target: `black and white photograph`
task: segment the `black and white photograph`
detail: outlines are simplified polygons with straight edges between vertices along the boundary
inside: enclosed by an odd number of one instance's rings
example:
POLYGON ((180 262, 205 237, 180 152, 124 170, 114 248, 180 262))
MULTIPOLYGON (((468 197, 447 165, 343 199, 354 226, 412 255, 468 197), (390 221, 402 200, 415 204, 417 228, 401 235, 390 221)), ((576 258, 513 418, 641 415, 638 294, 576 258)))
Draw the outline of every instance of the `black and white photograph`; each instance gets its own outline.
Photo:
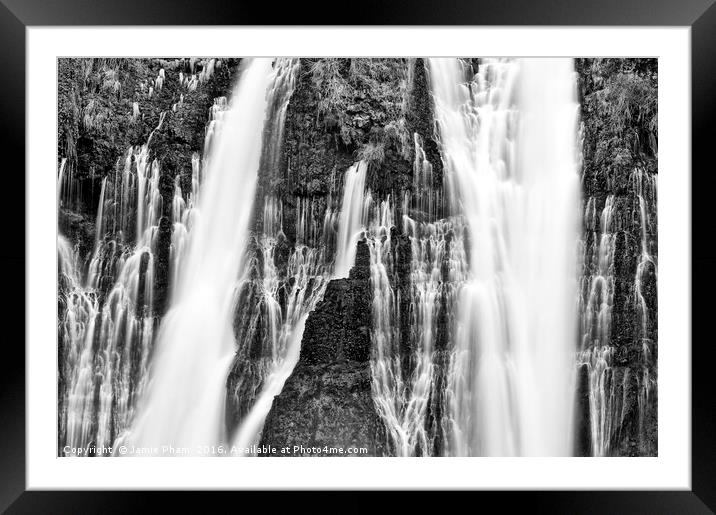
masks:
POLYGON ((57 457, 658 457, 658 59, 589 57, 262 58, 222 57, 57 58, 57 457))

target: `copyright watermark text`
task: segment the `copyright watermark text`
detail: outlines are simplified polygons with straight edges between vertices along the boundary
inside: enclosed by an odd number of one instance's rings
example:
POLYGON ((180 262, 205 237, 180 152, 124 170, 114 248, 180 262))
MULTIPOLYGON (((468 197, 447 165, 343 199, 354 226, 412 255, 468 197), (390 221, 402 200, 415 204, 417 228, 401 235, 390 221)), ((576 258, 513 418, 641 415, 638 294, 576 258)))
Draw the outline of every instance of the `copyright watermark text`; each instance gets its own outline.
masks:
POLYGON ((184 456, 351 456, 368 455, 368 448, 352 446, 347 447, 337 446, 315 446, 293 445, 288 446, 254 445, 247 447, 224 445, 201 445, 186 447, 169 445, 155 446, 138 446, 132 445, 75 447, 67 445, 61 449, 64 456, 86 457, 91 456, 146 456, 151 457, 184 456))

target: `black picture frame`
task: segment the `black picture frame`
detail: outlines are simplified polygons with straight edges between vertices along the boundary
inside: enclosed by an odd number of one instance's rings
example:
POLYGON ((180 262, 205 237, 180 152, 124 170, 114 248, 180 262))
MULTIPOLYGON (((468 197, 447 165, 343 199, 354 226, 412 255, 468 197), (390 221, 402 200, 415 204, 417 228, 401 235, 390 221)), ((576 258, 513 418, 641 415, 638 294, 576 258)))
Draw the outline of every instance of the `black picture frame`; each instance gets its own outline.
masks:
MULTIPOLYGON (((367 0, 348 9, 351 13, 338 18, 336 4, 294 3, 280 7, 272 3, 211 0, 196 1, 80 0, 0 0, 0 66, 4 73, 0 85, 0 141, 4 150, 2 162, 6 212, 3 223, 0 257, 6 303, 4 314, 0 401, 0 508, 10 513, 123 513, 168 507, 166 494, 127 492, 52 492, 26 491, 25 436, 25 351, 19 342, 25 340, 25 312, 33 307, 25 305, 25 278, 34 272, 25 265, 25 197, 33 193, 25 188, 25 118, 27 98, 25 87, 25 30, 29 25, 265 25, 301 24, 313 25, 350 23, 372 25, 530 25, 615 26, 646 25, 691 27, 692 169, 701 171, 692 175, 692 275, 698 279, 692 293, 692 491, 486 492, 479 494, 505 504, 523 503, 528 509, 553 513, 716 513, 716 422, 711 370, 715 355, 710 338, 710 293, 715 291, 716 256, 710 252, 712 189, 716 172, 711 164, 716 103, 716 0, 643 1, 639 0, 455 0, 451 2, 367 0), (334 14, 330 20, 318 13, 334 14)), ((173 501, 186 509, 193 502, 206 506, 206 500, 172 493, 173 501)), ((664 342, 687 349, 691 342, 664 342)), ((247 493, 241 492, 243 506, 247 506, 247 493)), ((689 170, 669 172, 682 173, 687 181, 689 170)), ((423 502, 424 496, 415 491, 414 495, 423 502)))

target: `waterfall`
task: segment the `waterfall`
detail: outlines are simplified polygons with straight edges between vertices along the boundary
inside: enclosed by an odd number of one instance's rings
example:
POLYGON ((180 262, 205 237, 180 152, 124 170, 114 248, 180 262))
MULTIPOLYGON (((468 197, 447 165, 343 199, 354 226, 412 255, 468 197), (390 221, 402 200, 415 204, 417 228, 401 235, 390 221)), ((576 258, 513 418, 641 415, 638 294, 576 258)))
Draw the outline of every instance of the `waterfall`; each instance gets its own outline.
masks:
MULTIPOLYGON (((640 323, 638 335, 641 345, 642 358, 641 369, 638 379, 639 392, 637 397, 639 416, 639 431, 640 447, 644 448, 644 417, 652 396, 652 392, 656 387, 654 348, 656 340, 656 327, 654 322, 656 305, 650 307, 646 300, 645 290, 649 282, 649 276, 653 276, 653 284, 655 288, 657 282, 656 229, 657 176, 648 173, 640 169, 635 169, 631 176, 632 187, 636 195, 639 207, 640 247, 640 254, 637 266, 634 284, 636 303, 636 312, 640 323)), ((656 299, 656 293, 650 297, 656 299)))
POLYGON ((363 226, 363 220, 365 184, 367 165, 364 161, 359 161, 351 166, 346 172, 344 178, 344 190, 341 207, 341 212, 339 224, 334 272, 334 278, 347 278, 355 261, 356 247, 363 226))
MULTIPOLYGON (((373 209, 366 237, 371 256, 371 283, 373 287, 373 312, 372 393, 377 411, 386 427, 393 452, 398 456, 431 455, 436 452, 436 441, 443 430, 434 426, 437 422, 436 405, 444 395, 438 344, 441 314, 446 327, 450 327, 453 313, 456 308, 456 292, 464 281, 465 255, 462 234, 463 223, 460 216, 437 220, 442 192, 433 186, 433 170, 423 151, 419 136, 414 134, 415 156, 412 194, 405 192, 402 209, 402 234, 409 242, 409 265, 408 288, 401 291, 409 303, 408 312, 400 315, 401 290, 394 291, 396 269, 394 245, 401 245, 391 239, 391 230, 394 226, 394 217, 389 198, 373 209), (408 350, 401 351, 401 343, 406 341, 408 350), (400 334, 400 327, 406 327, 406 334, 400 334), (401 322, 401 316, 408 319, 401 322)), ((449 329, 442 337, 450 340, 449 329)))
POLYGON ((56 191, 56 200, 58 211, 62 206, 62 196, 64 184, 65 171, 67 162, 67 158, 62 158, 58 174, 57 186, 56 191))
MULTIPOLYGON (((322 298, 329 279, 329 266, 327 266, 323 248, 304 231, 311 203, 299 201, 296 232, 297 240, 286 265, 285 277, 279 277, 279 271, 275 261, 276 247, 283 234, 281 210, 278 201, 272 197, 267 197, 265 202, 263 234, 260 235, 258 244, 263 263, 259 290, 265 310, 263 326, 264 339, 260 377, 260 388, 250 409, 242 421, 232 441, 239 455, 250 455, 252 447, 258 444, 266 417, 271 407, 274 397, 278 395, 298 362, 305 323, 308 315, 322 298)), ((260 303, 251 310, 261 309, 260 303)))
MULTIPOLYGON (((414 217, 419 220, 428 222, 436 220, 439 216, 439 212, 442 202, 442 190, 434 187, 434 181, 433 166, 428 160, 422 145, 422 141, 418 133, 415 133, 413 139, 414 145, 413 184, 412 197, 407 201, 412 202, 414 217)), ((404 213, 408 212, 404 207, 404 213)))
POLYGON ((644 417, 655 386, 655 361, 652 354, 656 335, 655 321, 651 318, 657 306, 649 306, 645 298, 656 298, 656 294, 646 295, 645 289, 656 284, 657 265, 656 246, 656 208, 657 186, 656 176, 637 168, 629 176, 630 193, 625 197, 617 197, 613 194, 607 195, 599 216, 597 206, 599 200, 592 196, 587 199, 584 211, 583 267, 580 306, 582 342, 578 355, 579 365, 586 367, 589 429, 592 456, 609 456, 612 452, 612 440, 621 428, 627 407, 627 396, 632 380, 637 385, 638 432, 640 445, 644 445, 644 417), (617 233, 625 231, 624 222, 615 219, 615 213, 632 204, 637 218, 631 224, 639 230, 638 254, 635 269, 633 296, 633 310, 636 323, 634 339, 638 342, 641 353, 641 369, 632 369, 616 365, 614 358, 617 350, 613 337, 613 313, 616 287, 615 258, 617 233))
POLYGON ((60 443, 86 449, 93 437, 93 429, 91 416, 94 400, 93 395, 93 363, 92 342, 96 320, 99 309, 96 295, 82 287, 77 257, 70 243, 63 236, 58 236, 58 266, 61 309, 58 328, 59 354, 63 358, 59 365, 60 389, 60 443))
POLYGON ((613 230, 614 196, 609 194, 606 199, 597 223, 596 208, 596 198, 590 197, 586 202, 584 220, 591 244, 585 245, 583 261, 588 270, 582 274, 583 289, 582 316, 582 340, 578 360, 587 367, 590 429, 592 452, 595 456, 604 456, 608 454, 610 440, 613 430, 612 423, 618 417, 613 413, 617 408, 615 400, 615 383, 612 379, 611 363, 614 349, 611 345, 612 312, 614 293, 614 265, 615 235, 613 230))
MULTIPOLYGON (((263 231, 256 242, 261 256, 262 269, 257 275, 261 277, 257 306, 248 308, 251 312, 245 325, 254 326, 257 318, 261 317, 263 338, 261 363, 258 372, 260 387, 247 414, 242 418, 233 440, 233 446, 240 455, 250 455, 254 446, 259 443, 263 426, 275 396, 279 394, 299 359, 301 342, 307 317, 321 299, 331 276, 330 271, 331 260, 326 254, 326 240, 331 232, 330 223, 319 224, 319 207, 309 199, 296 198, 295 226, 296 242, 287 260, 285 277, 280 277, 276 261, 277 246, 285 237, 283 230, 283 209, 278 200, 270 196, 265 199, 263 215, 263 231)), ((347 277, 354 263, 357 243, 363 229, 366 165, 361 161, 351 166, 345 173, 343 200, 337 220, 338 230, 333 278, 347 277)), ((238 398, 242 392, 252 391, 248 378, 252 372, 244 368, 234 394, 238 398)), ((270 162, 275 162, 271 145, 266 152, 270 162)), ((332 220, 330 208, 326 206, 324 220, 332 220)), ((253 337, 251 333, 242 335, 242 339, 250 341, 253 337)), ((280 138, 281 130, 275 130, 274 134, 280 138)))
MULTIPOLYGON (((128 148, 121 168, 103 179, 96 225, 95 248, 85 277, 82 265, 74 254, 70 262, 61 239, 58 243, 58 252, 66 283, 60 293, 65 309, 60 314, 60 375, 64 390, 61 420, 60 443, 78 449, 85 449, 89 455, 105 455, 117 434, 127 426, 133 415, 135 403, 143 391, 154 329, 153 288, 157 230, 162 209, 162 201, 158 185, 160 173, 159 162, 149 160, 149 146, 154 132, 161 127, 165 114, 161 113, 158 124, 144 145, 128 148), (143 214, 133 219, 132 212, 143 214)), ((62 188, 61 173, 58 188, 62 188)))
POLYGON ((576 137, 578 107, 572 61, 567 59, 485 60, 471 82, 458 59, 429 59, 429 69, 446 183, 446 196, 451 213, 463 213, 467 224, 469 277, 460 291, 459 310, 447 381, 445 412, 450 418, 446 455, 571 455, 576 283, 576 245, 578 238, 579 206, 576 137))
POLYGON ((67 158, 62 158, 60 164, 57 181, 56 196, 58 213, 62 209, 72 210, 78 208, 82 203, 82 199, 84 194, 83 189, 83 182, 74 176, 74 165, 68 166, 68 162, 67 158))
MULTIPOLYGON (((279 262, 281 249, 288 243, 284 231, 283 202, 270 193, 264 197, 262 228, 254 237, 255 243, 254 256, 249 260, 239 288, 236 326, 239 349, 228 383, 232 403, 238 408, 234 416, 239 425, 232 437, 232 450, 238 455, 251 455, 253 446, 259 443, 265 419, 275 396, 279 394, 298 361, 304 326, 308 314, 322 297, 329 277, 324 248, 317 229, 318 207, 314 201, 297 197, 295 209, 295 241, 283 269, 279 262)), ((278 59, 274 67, 263 142, 261 168, 270 178, 278 172, 286 110, 295 85, 299 64, 297 59, 278 59)))
POLYGON ((398 299, 391 283, 391 278, 393 271, 393 255, 391 241, 391 230, 393 226, 394 214, 389 198, 376 206, 370 218, 366 239, 370 254, 370 271, 373 296, 372 303, 372 314, 373 326, 371 335, 372 345, 371 367, 372 385, 372 395, 378 412, 385 424, 392 442, 398 454, 409 455, 410 439, 402 419, 403 394, 404 390, 403 385, 399 347, 399 326, 396 322, 398 299))
POLYGON ((224 115, 229 108, 226 97, 216 97, 209 111, 209 121, 206 128, 203 160, 196 151, 191 156, 191 187, 185 198, 181 186, 181 175, 176 175, 175 180, 171 214, 172 228, 170 250, 170 269, 172 292, 179 281, 179 274, 186 252, 189 240, 189 234, 200 214, 198 207, 200 185, 203 181, 203 171, 208 168, 211 144, 215 134, 223 123, 224 115))
POLYGON ((242 270, 261 148, 261 134, 266 115, 268 78, 271 70, 271 59, 255 59, 243 67, 241 77, 232 95, 229 109, 224 113, 220 130, 211 136, 204 180, 196 204, 193 225, 169 309, 160 326, 156 341, 149 385, 131 429, 122 439, 137 446, 156 447, 163 453, 162 446, 186 447, 196 454, 198 445, 215 445, 225 440, 223 433, 224 386, 229 365, 234 355, 234 342, 232 327, 235 290, 242 270))
POLYGON ((269 103, 266 122, 264 130, 266 135, 262 148, 262 170, 273 176, 279 172, 284 137, 283 136, 287 108, 294 89, 300 66, 300 60, 295 58, 278 58, 275 63, 272 80, 274 93, 269 103))

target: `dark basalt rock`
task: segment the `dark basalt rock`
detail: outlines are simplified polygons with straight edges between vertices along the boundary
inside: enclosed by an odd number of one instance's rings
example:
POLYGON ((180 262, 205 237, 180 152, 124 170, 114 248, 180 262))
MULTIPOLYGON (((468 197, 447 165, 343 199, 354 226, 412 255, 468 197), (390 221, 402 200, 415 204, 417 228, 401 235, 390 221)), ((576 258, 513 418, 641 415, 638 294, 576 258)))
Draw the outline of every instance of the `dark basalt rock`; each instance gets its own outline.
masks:
POLYGON ((592 455, 591 440, 591 422, 589 404, 589 373, 588 366, 585 364, 578 368, 576 384, 575 407, 575 419, 576 424, 575 439, 575 455, 583 457, 592 455))
POLYGON ((410 91, 408 112, 406 116, 410 134, 417 132, 422 139, 426 157, 433 167, 433 186, 439 189, 443 186, 443 164, 438 144, 435 138, 435 122, 433 112, 433 103, 428 74, 424 60, 420 58, 413 63, 413 80, 410 91))
POLYGON ((155 258, 154 309, 154 316, 162 316, 166 309, 169 292, 170 272, 169 260, 172 231, 172 224, 167 216, 161 216, 157 234, 157 254, 155 258))
POLYGON ((367 362, 370 357, 370 329, 372 322, 372 297, 370 283, 370 257, 367 245, 363 242, 359 242, 357 248, 356 261, 348 279, 339 279, 330 281, 326 289, 323 299, 307 319, 302 342, 300 362, 310 365, 347 361, 367 362))
POLYGON ((233 362, 227 378, 226 409, 226 426, 228 434, 232 434, 242 419, 249 411, 262 385, 261 379, 267 366, 265 362, 263 343, 265 339, 263 319, 267 315, 261 294, 256 268, 252 268, 251 276, 248 281, 244 282, 237 295, 237 308, 234 320, 234 332, 236 340, 239 344, 237 355, 233 362))
POLYGON ((615 238, 614 265, 614 295, 612 311, 612 344, 617 347, 628 345, 636 339, 636 318, 634 310, 636 304, 635 300, 634 283, 639 251, 639 241, 635 239, 633 235, 625 231, 618 231, 615 238))
POLYGON ((79 252, 80 256, 86 256, 92 253, 95 241, 95 221, 79 213, 66 209, 60 209, 58 213, 58 226, 60 234, 63 234, 70 241, 79 245, 79 252))
POLYGON ((271 411, 266 421, 260 445, 270 445, 280 448, 287 447, 289 452, 283 456, 342 456, 339 454, 308 454, 293 446, 341 448, 345 451, 351 447, 367 450, 361 456, 382 456, 386 454, 384 429, 381 421, 375 411, 370 393, 371 377, 369 364, 364 362, 346 361, 337 363, 314 365, 298 364, 291 378, 287 381, 281 394, 275 398, 271 411))

